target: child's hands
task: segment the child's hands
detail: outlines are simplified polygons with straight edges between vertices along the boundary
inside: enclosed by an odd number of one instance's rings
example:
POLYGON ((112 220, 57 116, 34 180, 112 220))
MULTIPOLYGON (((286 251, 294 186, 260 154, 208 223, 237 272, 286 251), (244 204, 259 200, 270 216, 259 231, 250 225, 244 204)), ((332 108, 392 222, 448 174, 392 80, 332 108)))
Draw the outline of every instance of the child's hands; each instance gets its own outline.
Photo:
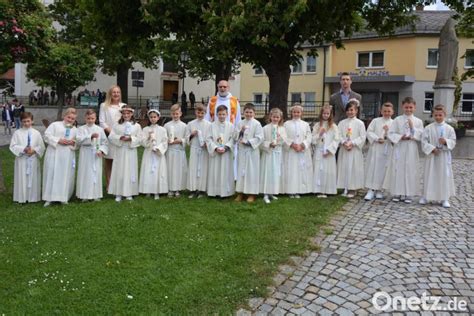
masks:
POLYGON ((59 139, 58 143, 62 145, 69 145, 69 140, 62 138, 60 139, 59 139))
POLYGON ((217 147, 215 151, 220 154, 226 153, 225 152, 225 148, 221 147, 217 147))
POLYGON ((99 134, 98 133, 94 133, 92 134, 91 135, 91 139, 98 138, 99 138, 99 134))
POLYGON ((440 137, 438 141, 439 141, 440 144, 445 145, 447 144, 447 142, 445 138, 444 137, 440 137))
POLYGON ((120 139, 121 141, 125 141, 126 142, 131 141, 131 136, 121 136, 120 139))
POLYGON ((413 127, 413 123, 412 119, 408 118, 408 120, 407 118, 408 124, 411 130, 412 128, 413 130, 414 125, 413 127))
POLYGON ((382 138, 379 138, 377 141, 378 143, 382 144, 386 141, 382 138))
POLYGON ((326 131, 327 130, 323 127, 321 127, 319 131, 319 136, 321 137, 326 131))
POLYGON ((432 151, 432 152, 434 155, 438 155, 440 152, 441 151, 437 148, 434 148, 432 151))
POLYGON ((410 140, 413 138, 411 136, 403 135, 401 139, 404 140, 410 140))
POLYGON ((383 128, 383 129, 386 133, 389 129, 388 125, 384 125, 383 128))
POLYGON ((97 151, 96 155, 98 155, 96 156, 100 158, 104 157, 104 153, 101 151, 97 151))

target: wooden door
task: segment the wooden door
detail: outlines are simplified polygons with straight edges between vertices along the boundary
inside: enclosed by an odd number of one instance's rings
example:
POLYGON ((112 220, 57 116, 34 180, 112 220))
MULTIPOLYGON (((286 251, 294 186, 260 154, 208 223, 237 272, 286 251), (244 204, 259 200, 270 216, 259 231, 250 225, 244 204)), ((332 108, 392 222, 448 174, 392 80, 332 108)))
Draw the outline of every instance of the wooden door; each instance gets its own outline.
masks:
POLYGON ((172 99, 173 93, 177 93, 175 94, 178 95, 179 87, 179 83, 178 81, 164 80, 163 83, 163 99, 166 101, 171 101, 172 99))

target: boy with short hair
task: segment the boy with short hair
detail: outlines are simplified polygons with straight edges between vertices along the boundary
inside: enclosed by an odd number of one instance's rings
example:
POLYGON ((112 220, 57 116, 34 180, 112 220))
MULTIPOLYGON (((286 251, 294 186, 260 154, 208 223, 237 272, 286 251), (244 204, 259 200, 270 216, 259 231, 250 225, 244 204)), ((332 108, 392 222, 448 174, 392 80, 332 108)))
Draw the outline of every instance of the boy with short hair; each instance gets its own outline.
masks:
POLYGON ((255 195, 259 194, 260 156, 259 147, 263 140, 263 130, 261 124, 255 118, 255 106, 251 103, 247 103, 244 107, 244 117, 246 118, 238 123, 234 131, 234 140, 238 145, 237 170, 236 190, 238 194, 235 201, 240 202, 243 198, 243 194, 248 194, 247 202, 255 202, 255 195))
POLYGON ((424 169, 424 178, 423 195, 419 202, 421 204, 425 204, 429 201, 441 201, 442 206, 446 208, 450 208, 449 198, 455 195, 454 179, 452 169, 452 161, 451 152, 454 148, 456 144, 456 135, 454 129, 445 122, 446 112, 443 105, 436 105, 433 110, 433 117, 435 121, 427 126, 423 132, 422 141, 422 151, 426 154, 424 169))
POLYGON ((227 197, 233 195, 235 191, 233 164, 233 146, 234 148, 233 133, 234 128, 231 122, 226 121, 227 115, 227 108, 224 104, 217 107, 217 119, 212 123, 206 139, 206 143, 209 155, 208 189, 207 190, 208 196, 214 196, 227 197))
POLYGON ((389 129, 388 138, 394 145, 391 159, 383 187, 389 191, 393 197, 392 201, 396 202, 401 201, 408 203, 412 203, 412 197, 419 194, 419 178, 418 167, 419 161, 418 146, 417 142, 420 142, 423 131, 423 122, 418 118, 413 115, 416 108, 416 103, 414 99, 410 97, 406 97, 402 102, 403 112, 405 113, 395 118, 389 129))
POLYGON ((185 138, 186 124, 180 120, 181 114, 181 106, 178 104, 174 104, 170 109, 172 120, 164 125, 164 127, 167 131, 169 141, 168 148, 166 152, 166 158, 168 166, 168 182, 169 190, 168 197, 180 197, 180 191, 186 189, 187 175, 187 162, 185 150, 186 140, 185 138))
POLYGON ((206 108, 201 104, 196 104, 195 111, 196 119, 189 122, 186 128, 186 141, 190 146, 189 167, 188 171, 187 188, 190 192, 189 198, 197 197, 199 198, 203 197, 207 189, 208 164, 209 156, 206 147, 206 139, 211 123, 205 120, 204 119, 206 108))
POLYGON ((95 124, 97 117, 96 113, 93 109, 89 109, 86 111, 85 118, 86 124, 78 128, 77 135, 77 145, 80 146, 76 191, 76 196, 83 201, 92 200, 98 201, 103 197, 102 174, 102 157, 108 153, 108 140, 103 129, 95 124))
POLYGON ((379 117, 372 120, 367 130, 367 138, 370 145, 366 162, 366 170, 365 187, 369 189, 364 199, 369 201, 375 198, 379 200, 383 198, 382 188, 388 163, 390 159, 392 150, 392 143, 387 139, 389 129, 393 121, 391 118, 394 112, 392 103, 387 102, 382 105, 381 111, 382 117, 379 117))
POLYGON ((40 132, 33 128, 33 115, 29 112, 22 112, 20 116, 22 128, 15 131, 12 137, 10 145, 10 151, 16 156, 14 170, 14 180, 13 201, 20 203, 33 202, 37 202, 41 200, 41 172, 39 158, 44 154, 45 146, 40 132))

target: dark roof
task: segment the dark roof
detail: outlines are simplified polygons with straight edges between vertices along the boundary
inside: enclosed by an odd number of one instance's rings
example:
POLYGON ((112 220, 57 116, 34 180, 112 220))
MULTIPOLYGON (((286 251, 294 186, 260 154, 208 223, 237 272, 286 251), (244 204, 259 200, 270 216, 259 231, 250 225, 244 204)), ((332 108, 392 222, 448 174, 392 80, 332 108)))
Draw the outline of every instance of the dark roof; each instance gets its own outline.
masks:
MULTIPOLYGON (((414 27, 410 25, 398 28, 394 32, 392 36, 410 35, 419 34, 435 35, 439 34, 442 28, 446 22, 448 18, 456 14, 456 12, 452 11, 415 11, 414 14, 416 18, 414 27)), ((345 39, 356 39, 375 38, 382 37, 374 31, 364 30, 355 33, 351 36, 345 39)))

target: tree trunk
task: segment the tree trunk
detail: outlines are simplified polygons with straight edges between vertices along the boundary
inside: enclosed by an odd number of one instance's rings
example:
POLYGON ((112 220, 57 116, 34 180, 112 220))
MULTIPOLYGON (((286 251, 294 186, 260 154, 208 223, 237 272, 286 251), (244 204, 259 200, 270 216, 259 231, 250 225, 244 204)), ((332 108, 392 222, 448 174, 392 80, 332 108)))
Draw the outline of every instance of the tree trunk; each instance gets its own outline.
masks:
POLYGON ((279 62, 271 63, 264 68, 268 77, 269 81, 269 109, 276 108, 280 108, 286 120, 287 116, 288 93, 290 74, 289 60, 287 63, 279 62))
POLYGON ((122 102, 127 103, 128 103, 128 80, 129 66, 126 64, 122 64, 117 67, 117 84, 120 88, 121 90, 121 94, 122 102))
POLYGON ((4 178, 3 174, 1 160, 0 163, 0 192, 6 192, 6 190, 4 178))
POLYGON ((217 94, 218 90, 217 85, 219 81, 224 80, 228 81, 232 73, 232 61, 227 63, 223 62, 222 62, 217 65, 215 69, 215 83, 216 81, 215 90, 215 94, 217 94))
POLYGON ((57 119, 58 121, 62 120, 62 114, 63 108, 65 104, 65 93, 64 89, 58 86, 56 88, 58 98, 57 105, 57 119))

